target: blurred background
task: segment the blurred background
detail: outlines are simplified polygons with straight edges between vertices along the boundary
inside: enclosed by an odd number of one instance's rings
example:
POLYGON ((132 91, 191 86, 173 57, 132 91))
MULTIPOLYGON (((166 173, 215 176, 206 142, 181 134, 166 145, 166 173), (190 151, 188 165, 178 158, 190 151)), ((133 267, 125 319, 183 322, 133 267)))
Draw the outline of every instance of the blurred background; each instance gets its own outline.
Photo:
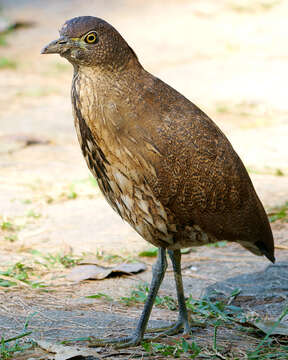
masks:
POLYGON ((0 215, 0 260, 15 259, 34 250, 76 253, 105 251, 113 253, 137 253, 148 245, 107 206, 83 160, 76 137, 71 113, 70 88, 72 73, 72 66, 57 55, 40 56, 41 48, 58 36, 58 29, 69 18, 81 15, 99 16, 114 25, 136 52, 145 68, 171 85, 207 112, 226 134, 248 169, 267 211, 272 211, 273 229, 278 243, 287 239, 287 221, 288 179, 288 153, 287 149, 288 119, 287 87, 288 79, 287 63, 288 55, 288 2, 283 0, 157 0, 112 0, 108 1, 96 0, 1 0, 0 5, 0 215))

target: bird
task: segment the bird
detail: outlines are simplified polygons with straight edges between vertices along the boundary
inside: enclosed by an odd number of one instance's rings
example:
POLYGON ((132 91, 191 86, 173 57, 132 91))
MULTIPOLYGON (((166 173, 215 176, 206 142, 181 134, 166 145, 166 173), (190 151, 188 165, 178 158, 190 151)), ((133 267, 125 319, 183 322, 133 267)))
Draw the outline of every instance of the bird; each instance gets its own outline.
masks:
POLYGON ((152 271, 152 280, 144 308, 134 332, 131 336, 98 340, 97 346, 111 344, 120 347, 138 345, 144 338, 153 304, 167 268, 167 252, 172 263, 179 307, 178 320, 162 335, 172 335, 180 332, 189 333, 191 329, 186 306, 181 271, 181 248, 205 245, 223 240, 238 243, 255 255, 264 256, 274 263, 274 241, 270 225, 263 206, 257 195, 250 178, 241 160, 220 128, 199 108, 176 90, 144 69, 134 51, 116 29, 103 19, 92 16, 79 16, 66 21, 59 31, 60 37, 43 48, 41 54, 58 54, 72 64, 74 69, 71 94, 74 121, 78 139, 87 164, 108 203, 138 233, 148 242, 158 247, 158 256, 152 271))

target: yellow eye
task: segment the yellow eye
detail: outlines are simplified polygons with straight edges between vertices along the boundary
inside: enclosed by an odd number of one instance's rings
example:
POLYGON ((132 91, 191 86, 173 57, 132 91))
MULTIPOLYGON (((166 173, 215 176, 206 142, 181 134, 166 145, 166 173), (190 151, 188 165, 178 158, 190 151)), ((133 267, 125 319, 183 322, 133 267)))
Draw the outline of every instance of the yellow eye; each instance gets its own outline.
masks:
POLYGON ((94 31, 89 32, 86 36, 85 35, 84 41, 89 44, 93 44, 97 42, 98 38, 97 33, 94 31))

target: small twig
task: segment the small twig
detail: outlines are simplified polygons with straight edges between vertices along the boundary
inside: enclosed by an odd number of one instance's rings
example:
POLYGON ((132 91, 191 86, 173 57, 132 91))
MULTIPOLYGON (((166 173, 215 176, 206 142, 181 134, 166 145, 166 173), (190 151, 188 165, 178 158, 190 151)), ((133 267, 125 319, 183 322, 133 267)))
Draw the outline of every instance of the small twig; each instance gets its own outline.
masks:
POLYGON ((225 357, 217 351, 215 351, 215 356, 221 359, 226 360, 226 357, 225 357))
POLYGON ((276 246, 275 244, 275 248, 278 249, 284 250, 288 250, 288 246, 282 245, 277 244, 276 246))
POLYGON ((128 351, 124 352, 116 352, 107 354, 103 356, 102 354, 102 358, 106 358, 114 356, 127 355, 131 355, 131 352, 127 352, 128 351))

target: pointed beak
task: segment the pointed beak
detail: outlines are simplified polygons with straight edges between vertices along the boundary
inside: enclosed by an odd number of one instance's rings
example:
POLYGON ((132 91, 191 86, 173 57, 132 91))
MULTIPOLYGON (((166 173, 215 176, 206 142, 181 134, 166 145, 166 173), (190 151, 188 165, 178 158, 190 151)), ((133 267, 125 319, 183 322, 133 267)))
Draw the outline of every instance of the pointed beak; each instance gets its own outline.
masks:
POLYGON ((61 36, 59 39, 55 40, 52 41, 41 50, 41 54, 60 54, 67 50, 68 39, 65 37, 61 36))

